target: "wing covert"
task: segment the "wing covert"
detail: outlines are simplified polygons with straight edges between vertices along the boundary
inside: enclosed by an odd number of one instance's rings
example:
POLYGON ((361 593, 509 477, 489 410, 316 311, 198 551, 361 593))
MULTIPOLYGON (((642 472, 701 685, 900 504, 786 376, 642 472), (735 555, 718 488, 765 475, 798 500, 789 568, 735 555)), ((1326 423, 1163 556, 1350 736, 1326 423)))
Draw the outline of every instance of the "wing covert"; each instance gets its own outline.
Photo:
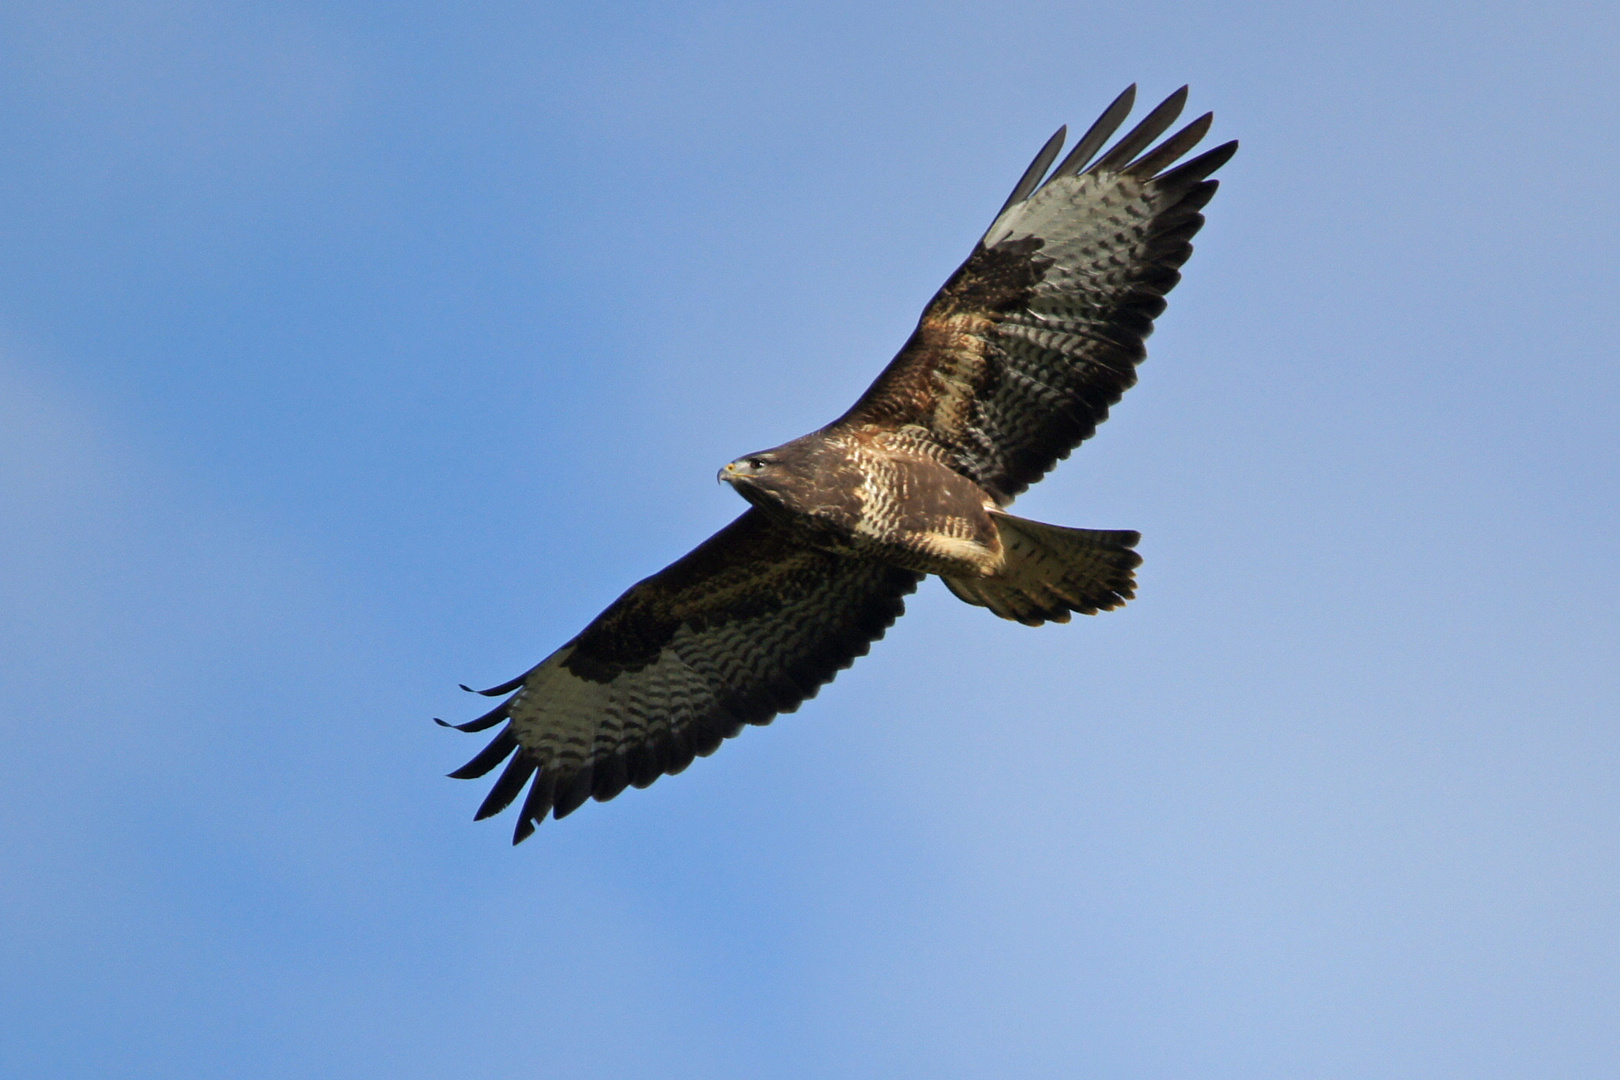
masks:
POLYGON ((628 786, 647 787, 660 775, 677 773, 749 724, 766 724, 780 712, 791 712, 879 639, 904 609, 903 597, 913 591, 923 575, 873 562, 850 559, 802 546, 753 507, 682 559, 631 588, 580 634, 525 675, 510 698, 488 714, 459 727, 472 732, 507 723, 486 749, 450 776, 481 777, 511 758, 475 817, 482 819, 506 809, 528 785, 513 842, 523 841, 549 812, 561 819, 591 797, 605 802, 628 786))

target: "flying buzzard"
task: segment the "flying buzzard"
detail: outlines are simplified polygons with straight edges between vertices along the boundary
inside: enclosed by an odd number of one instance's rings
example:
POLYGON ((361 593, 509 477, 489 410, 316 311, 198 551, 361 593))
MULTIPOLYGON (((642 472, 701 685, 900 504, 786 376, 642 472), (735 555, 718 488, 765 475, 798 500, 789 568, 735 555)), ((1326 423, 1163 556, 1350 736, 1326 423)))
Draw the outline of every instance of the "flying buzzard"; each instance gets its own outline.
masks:
POLYGON ((1092 161, 1132 109, 1135 86, 1120 95, 1050 174, 1066 134, 1061 128, 1043 147, 969 257, 928 304, 912 337, 851 410, 819 431, 728 463, 718 475, 752 505, 740 517, 679 561, 632 587, 574 638, 521 677, 481 693, 510 696, 490 713, 455 727, 472 733, 505 724, 493 741, 451 777, 477 779, 511 758, 475 816, 480 820, 505 810, 529 783, 512 842, 522 842, 549 813, 561 819, 591 797, 603 801, 684 768, 744 729, 795 709, 884 634, 924 576, 937 573, 958 598, 1029 626, 1114 608, 1133 596, 1136 532, 1075 529, 1033 522, 1005 512, 1011 500, 1089 436, 1135 379, 1155 317, 1163 311, 1218 182, 1209 177, 1237 150, 1232 141, 1172 168, 1204 136, 1213 118, 1207 113, 1149 151, 1181 112, 1187 88, 1175 92, 1102 156, 1092 161))

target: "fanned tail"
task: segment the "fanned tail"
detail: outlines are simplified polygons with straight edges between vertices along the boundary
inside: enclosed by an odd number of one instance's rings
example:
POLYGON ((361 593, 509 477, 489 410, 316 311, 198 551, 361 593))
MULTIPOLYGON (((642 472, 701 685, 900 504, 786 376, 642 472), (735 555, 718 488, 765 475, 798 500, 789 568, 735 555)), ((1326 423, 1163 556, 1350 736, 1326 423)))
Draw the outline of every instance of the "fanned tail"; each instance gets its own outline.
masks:
POLYGON ((998 616, 1036 627, 1046 621, 1067 622, 1073 612, 1091 615, 1120 606, 1134 596, 1134 569, 1143 562, 1133 548, 1140 540, 1139 532, 1074 529, 1037 522, 994 511, 1005 555, 1003 569, 993 577, 943 577, 943 581, 958 598, 972 605, 987 607, 998 616))

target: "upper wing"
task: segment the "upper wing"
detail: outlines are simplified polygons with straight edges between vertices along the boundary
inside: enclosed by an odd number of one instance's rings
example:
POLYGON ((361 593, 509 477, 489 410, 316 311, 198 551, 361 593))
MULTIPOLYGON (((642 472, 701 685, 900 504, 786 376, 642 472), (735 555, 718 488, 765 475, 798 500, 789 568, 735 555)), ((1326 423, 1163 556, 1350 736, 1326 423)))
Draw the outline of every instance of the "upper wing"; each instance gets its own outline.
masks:
POLYGON ((516 752, 477 813, 478 820, 501 812, 534 776, 514 834, 514 844, 530 835, 549 810, 560 819, 591 797, 605 802, 630 785, 646 787, 664 773, 676 774, 749 724, 766 724, 779 712, 791 712, 869 648, 904 610, 903 597, 914 590, 923 575, 871 562, 848 559, 800 545, 753 507, 687 556, 630 589, 571 641, 519 679, 484 693, 516 692, 495 710, 458 728, 478 732, 506 720, 508 726, 479 754, 451 777, 479 778, 516 752))
POLYGON ((1142 153, 1180 114, 1187 88, 1173 94, 1088 169, 1087 164, 1130 112, 1134 86, 1119 97, 1042 184, 1063 142, 1062 128, 1044 147, 974 251, 929 303, 908 343, 839 424, 893 427, 919 425, 947 450, 955 466, 1006 504, 1088 437, 1135 379, 1135 366, 1145 355, 1144 342, 1192 250, 1189 240, 1204 223, 1200 211, 1217 189, 1209 176, 1232 156, 1238 144, 1229 142, 1164 172, 1205 135, 1213 117, 1207 113, 1151 151, 1142 153))

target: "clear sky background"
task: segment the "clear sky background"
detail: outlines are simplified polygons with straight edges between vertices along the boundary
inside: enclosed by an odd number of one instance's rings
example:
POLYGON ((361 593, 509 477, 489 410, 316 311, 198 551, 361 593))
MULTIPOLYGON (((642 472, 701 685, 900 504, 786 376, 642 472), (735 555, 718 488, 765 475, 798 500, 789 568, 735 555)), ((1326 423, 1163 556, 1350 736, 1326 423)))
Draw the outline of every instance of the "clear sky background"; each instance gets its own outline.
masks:
POLYGON ((0 848, 0 1075, 21 1077, 424 1078, 1604 1078, 1620 1073, 1620 211, 1620 16, 1611 4, 573 3, 15 3, 0 9, 0 848), (1057 124, 1085 125, 1130 81, 1151 101, 1190 81, 1192 105, 1242 142, 1135 388, 1094 440, 1018 504, 1036 519, 1144 532, 1140 598, 1123 611, 1032 631, 962 605, 930 581, 886 640, 809 705, 649 789, 584 809, 512 850, 510 816, 473 824, 485 786, 443 779, 483 742, 430 724, 479 710, 455 685, 502 682, 561 644, 630 583, 668 563, 742 509, 714 469, 835 417, 875 375, 1057 124))

